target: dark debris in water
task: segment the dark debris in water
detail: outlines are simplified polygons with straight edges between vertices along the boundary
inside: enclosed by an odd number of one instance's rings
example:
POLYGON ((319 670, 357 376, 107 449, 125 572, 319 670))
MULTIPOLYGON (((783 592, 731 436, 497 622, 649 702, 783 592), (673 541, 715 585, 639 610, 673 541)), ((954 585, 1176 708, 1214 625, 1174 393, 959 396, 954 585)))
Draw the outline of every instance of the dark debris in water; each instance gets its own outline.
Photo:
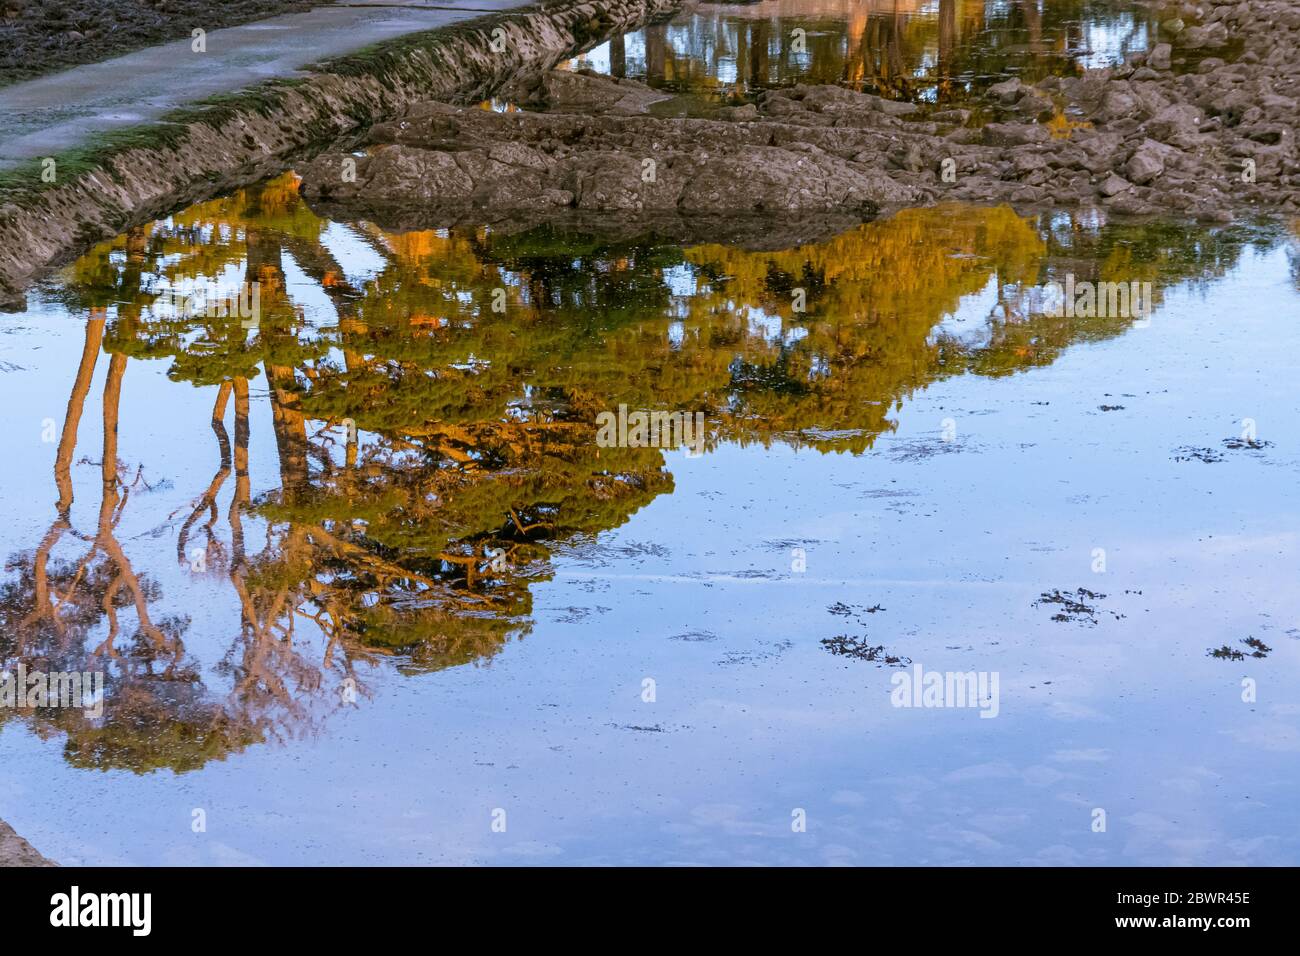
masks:
MULTIPOLYGON (((1206 463, 1215 463, 1223 461, 1225 457, 1221 451, 1213 448, 1189 446, 1182 446, 1174 450, 1174 461, 1190 461, 1194 460, 1206 463)), ((1240 437, 1234 437, 1222 440, 1222 444, 1225 449, 1236 451, 1242 450, 1253 451, 1259 451, 1271 447, 1273 443, 1269 441, 1240 437)))
POLYGON ((666 733, 667 729, 658 724, 647 726, 628 724, 618 725, 614 725, 619 729, 629 730, 646 733, 666 733))
POLYGON ((687 642, 712 642, 718 639, 716 634, 706 630, 700 630, 686 632, 671 636, 671 640, 687 642))
MULTIPOLYGON (((1035 607, 1046 604, 1057 605, 1061 609, 1051 618, 1055 622, 1079 622, 1094 626, 1097 622, 1098 609, 1096 603, 1106 598, 1105 594, 1080 587, 1073 592, 1057 590, 1042 593, 1039 599, 1034 602, 1035 607)), ((1122 619, 1125 615, 1112 611, 1106 611, 1116 619, 1122 619)))
POLYGON ((1257 638, 1249 637, 1239 642, 1248 649, 1243 651, 1226 644, 1218 648, 1213 648, 1208 651, 1208 655, 1218 659, 1240 661, 1248 657, 1261 659, 1266 657, 1273 649, 1257 638))
POLYGON ((938 455, 953 453, 963 451, 962 446, 958 441, 939 439, 922 439, 897 443, 889 449, 889 453, 893 460, 900 462, 911 462, 929 459, 938 455))
POLYGON ((852 605, 838 601, 827 607, 828 613, 838 616, 848 617, 862 613, 866 613, 873 614, 885 610, 882 605, 878 604, 868 607, 861 605, 852 605))
MULTIPOLYGON (((887 651, 884 645, 873 645, 864 637, 857 637, 846 634, 820 640, 820 644, 835 656, 844 656, 884 666, 905 666, 911 663, 910 659, 887 651)), ((837 601, 826 608, 829 614, 839 617, 856 619, 860 624, 864 622, 860 615, 877 613, 886 610, 880 603, 869 606, 837 601)))
POLYGON ((1174 461, 1181 462, 1197 460, 1206 463, 1214 463, 1223 461, 1223 455, 1212 448, 1188 446, 1183 446, 1174 450, 1174 461))
POLYGON ((778 642, 769 645, 769 649, 754 649, 730 652, 724 655, 723 659, 717 662, 720 665, 728 665, 745 664, 754 665, 778 657, 793 646, 793 642, 786 640, 778 642))
POLYGON ((873 645, 865 639, 848 635, 839 635, 832 638, 821 639, 820 643, 831 653, 837 656, 844 656, 886 666, 910 666, 910 659, 891 653, 882 645, 873 645))

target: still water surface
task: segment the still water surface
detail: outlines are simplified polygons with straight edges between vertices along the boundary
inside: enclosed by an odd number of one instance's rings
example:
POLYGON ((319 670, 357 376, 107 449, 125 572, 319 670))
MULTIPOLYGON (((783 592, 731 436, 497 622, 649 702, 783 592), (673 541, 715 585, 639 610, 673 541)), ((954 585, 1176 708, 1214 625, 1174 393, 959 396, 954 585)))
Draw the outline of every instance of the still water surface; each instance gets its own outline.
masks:
POLYGON ((761 0, 749 4, 703 3, 688 7, 669 22, 651 25, 596 48, 575 61, 578 66, 641 80, 656 88, 697 96, 707 101, 743 98, 762 90, 801 82, 838 84, 886 96, 934 102, 961 101, 980 88, 1014 75, 1029 82, 1082 69, 1120 64, 1126 54, 1145 50, 1159 40, 1155 13, 1125 0, 1066 0, 987 2, 972 0, 761 0))
MULTIPOLYGON (((478 229, 397 233, 315 215, 288 174, 107 241, 31 293, 25 312, 0 317, 0 390, 9 440, 0 480, 0 657, 7 668, 105 671, 104 716, 57 708, 0 708, 0 818, 62 864, 417 863, 1295 864, 1300 858, 1295 797, 1300 736, 1300 541, 1300 249, 1294 224, 1117 223, 1091 213, 1020 216, 1007 209, 955 206, 903 212, 815 244, 774 250, 478 229), (1152 315, 1081 318, 1044 314, 1035 290, 1065 278, 1152 283, 1152 315), (596 416, 619 407, 703 414, 704 449, 599 447, 596 416), (892 677, 922 669, 998 675, 997 710, 892 707, 892 677), (259 321, 178 314, 175 296, 258 283, 259 321)), ((665 83, 713 56, 712 76, 726 76, 721 42, 665 57, 665 83)), ((1043 37, 1071 37, 1069 10, 1048 4, 1043 37)), ((761 21, 750 6, 708 14, 731 31, 761 21)), ((1123 23, 1097 15, 1080 36, 1119 36, 1123 23)), ((994 42, 961 70, 993 74, 994 42)), ((868 28, 817 7, 828 31, 868 28)), ((923 5, 903 19, 929 49, 923 5)), ((982 30, 1015 11, 990 5, 982 30)))

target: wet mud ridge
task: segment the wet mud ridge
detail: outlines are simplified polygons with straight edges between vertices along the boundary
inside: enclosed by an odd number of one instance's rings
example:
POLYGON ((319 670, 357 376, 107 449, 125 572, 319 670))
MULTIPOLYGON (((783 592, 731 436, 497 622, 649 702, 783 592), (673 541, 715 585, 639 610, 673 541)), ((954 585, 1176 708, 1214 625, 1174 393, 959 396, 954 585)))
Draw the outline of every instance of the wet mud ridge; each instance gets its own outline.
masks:
MULTIPOLYGON (((463 222, 490 222, 501 228, 528 228, 543 222, 560 221, 598 232, 647 231, 682 241, 731 238, 797 236, 837 230, 872 217, 885 205, 907 205, 923 197, 918 190, 897 182, 872 163, 856 163, 846 157, 869 148, 871 129, 823 130, 800 125, 657 118, 640 113, 658 97, 652 90, 634 81, 558 73, 543 79, 548 94, 528 97, 551 108, 546 112, 495 112, 436 103, 423 104, 400 120, 375 127, 369 141, 378 147, 365 156, 331 152, 303 169, 303 196, 342 214, 350 210, 393 226, 448 226, 463 222), (789 212, 806 218, 774 221, 772 214, 789 212), (592 112, 573 112, 575 101, 592 112)), ((852 97, 877 98, 826 88, 852 97)))
POLYGON ((661 118, 647 114, 659 94, 635 82, 593 75, 557 74, 500 95, 530 109, 501 113, 428 102, 372 131, 367 154, 325 154, 306 167, 302 193, 334 214, 364 215, 396 228, 446 226, 470 220, 526 228, 547 221, 571 222, 599 232, 651 231, 683 240, 696 237, 721 219, 751 217, 751 239, 778 243, 781 232, 807 233, 803 217, 869 218, 884 209, 961 200, 1035 207, 1100 206, 1125 215, 1180 214, 1214 222, 1244 211, 1300 210, 1300 163, 1295 140, 1300 90, 1300 5, 1240 2, 1206 7, 1205 26, 1186 27, 1176 47, 1163 43, 1123 65, 1025 86, 1016 78, 990 88, 986 110, 994 121, 976 127, 969 110, 949 109, 925 115, 921 107, 839 87, 802 85, 764 93, 755 104, 719 108, 713 118, 661 118), (1180 72, 1187 58, 1241 42, 1237 63, 1203 55, 1194 72, 1180 72))
POLYGON ((16 307, 20 290, 42 270, 69 259, 100 240, 185 205, 273 175, 317 148, 344 139, 429 99, 471 103, 526 75, 543 71, 603 41, 677 9, 680 0, 563 0, 408 36, 323 64, 293 79, 269 81, 261 86, 177 111, 158 123, 105 135, 97 145, 57 159, 57 176, 50 182, 37 162, 0 174, 0 306, 16 307))

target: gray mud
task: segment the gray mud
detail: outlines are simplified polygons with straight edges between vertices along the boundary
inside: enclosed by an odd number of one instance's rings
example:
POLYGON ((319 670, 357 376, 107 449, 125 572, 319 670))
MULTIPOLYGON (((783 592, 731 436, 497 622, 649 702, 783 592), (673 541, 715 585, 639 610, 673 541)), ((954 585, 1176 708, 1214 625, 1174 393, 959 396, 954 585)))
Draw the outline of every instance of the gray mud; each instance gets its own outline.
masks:
POLYGON ((53 866, 58 865, 46 858, 2 820, 0 820, 0 867, 16 867, 53 866))
POLYGON ((1300 10, 1281 1, 1204 6, 1201 21, 1119 67, 1086 71, 1075 78, 1050 77, 1030 87, 1013 78, 988 90, 985 110, 994 121, 974 126, 971 110, 950 109, 926 115, 922 107, 826 84, 768 91, 754 104, 721 108, 713 118, 659 118, 645 112, 663 95, 636 82, 588 74, 553 74, 505 91, 502 97, 529 109, 504 113, 429 102, 371 131, 367 154, 326 153, 304 168, 303 195, 335 214, 363 215, 400 228, 446 226, 472 220, 523 229, 548 220, 602 230, 655 232, 685 240, 705 237, 721 218, 751 221, 732 230, 779 244, 788 223, 779 216, 867 219, 884 209, 960 200, 1033 208, 1098 207, 1129 215, 1175 214, 1215 222, 1248 212, 1293 212, 1300 208, 1300 162, 1293 133, 1300 120, 1300 10), (1204 53, 1228 47, 1242 51, 1233 64, 1204 53), (1180 69, 1196 57, 1195 73, 1180 69))

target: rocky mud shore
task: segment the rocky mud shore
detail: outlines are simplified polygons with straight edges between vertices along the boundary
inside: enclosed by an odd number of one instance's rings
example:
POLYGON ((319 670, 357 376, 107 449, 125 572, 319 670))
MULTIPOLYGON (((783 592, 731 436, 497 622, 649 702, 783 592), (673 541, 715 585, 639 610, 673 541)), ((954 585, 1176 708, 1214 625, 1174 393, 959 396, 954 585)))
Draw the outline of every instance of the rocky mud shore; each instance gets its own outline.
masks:
POLYGON ((0 867, 20 866, 25 867, 41 866, 46 867, 58 865, 46 858, 2 820, 0 820, 0 867))
POLYGON ((1029 206, 1096 206, 1132 215, 1170 214, 1214 222, 1253 212, 1300 210, 1300 160, 1294 135, 1300 116, 1300 4, 1293 0, 1232 0, 1223 3, 1170 5, 1160 9, 1161 35, 1171 38, 1118 66, 1026 85, 1013 78, 991 88, 979 110, 931 110, 834 86, 800 86, 764 93, 756 103, 720 108, 715 118, 660 118, 646 112, 661 95, 635 82, 587 74, 552 74, 501 94, 526 109, 502 113, 430 102, 372 130, 365 154, 326 153, 305 167, 301 191, 313 203, 399 225, 448 225, 470 219, 526 226, 545 220, 614 220, 606 227, 628 232, 636 221, 673 223, 668 232, 699 231, 689 223, 708 218, 869 217, 882 209, 960 200, 1029 206), (1240 49, 1232 64, 1212 53, 1240 49))
POLYGON ((869 163, 854 163, 843 155, 868 147, 859 130, 818 130, 785 123, 658 119, 637 113, 657 98, 653 91, 633 81, 557 73, 545 78, 546 87, 562 87, 566 96, 545 98, 556 111, 501 113, 436 103, 422 104, 400 120, 373 128, 370 141, 378 146, 366 155, 335 153, 316 158, 304 171, 302 193, 332 215, 362 215, 397 229, 486 222, 511 231, 550 221, 610 236, 650 232, 680 241, 716 241, 720 234, 746 245, 774 237, 819 239, 875 215, 881 205, 919 202, 922 194, 869 163), (772 212, 789 214, 774 223, 772 212), (591 112, 573 112, 575 102, 591 112))

